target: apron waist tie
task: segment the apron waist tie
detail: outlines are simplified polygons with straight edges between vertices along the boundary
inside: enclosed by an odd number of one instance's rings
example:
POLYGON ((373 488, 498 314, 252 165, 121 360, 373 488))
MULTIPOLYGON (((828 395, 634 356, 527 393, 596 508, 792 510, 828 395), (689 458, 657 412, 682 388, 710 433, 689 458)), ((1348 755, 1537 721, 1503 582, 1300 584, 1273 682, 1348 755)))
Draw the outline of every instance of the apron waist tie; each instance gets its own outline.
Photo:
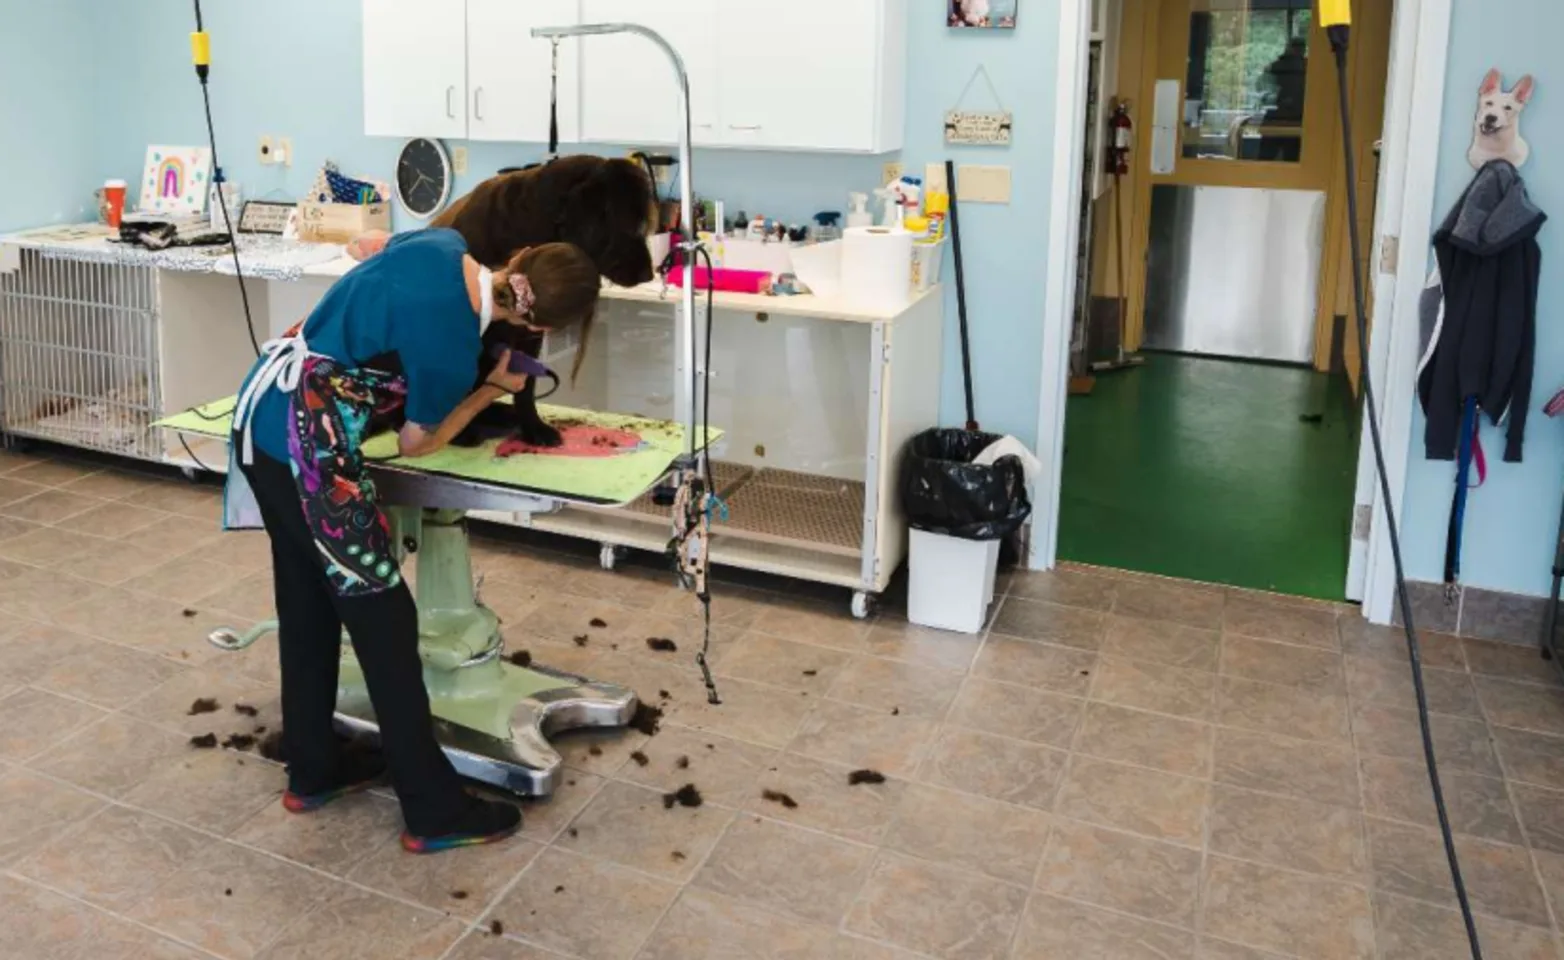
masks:
POLYGON ((232 429, 241 435, 241 463, 247 466, 253 464, 253 442, 251 424, 256 404, 266 391, 275 387, 288 394, 296 390, 302 378, 304 363, 309 353, 307 343, 301 334, 268 340, 263 347, 264 363, 238 396, 234 412, 232 429))

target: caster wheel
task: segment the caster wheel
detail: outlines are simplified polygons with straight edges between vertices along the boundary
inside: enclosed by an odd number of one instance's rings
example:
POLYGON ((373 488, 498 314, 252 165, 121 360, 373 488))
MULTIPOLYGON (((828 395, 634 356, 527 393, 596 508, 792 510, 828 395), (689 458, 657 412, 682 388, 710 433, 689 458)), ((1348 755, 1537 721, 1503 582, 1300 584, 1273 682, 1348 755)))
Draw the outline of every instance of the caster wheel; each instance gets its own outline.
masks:
POLYGON ((862 591, 858 591, 853 594, 851 605, 851 611, 854 618, 861 620, 868 619, 875 612, 878 602, 878 596, 862 591))
POLYGON ((200 478, 200 474, 195 467, 188 466, 180 468, 180 472, 186 481, 192 483, 198 483, 200 478))
POLYGON ((600 567, 606 571, 614 571, 619 560, 624 557, 624 549, 609 543, 603 543, 600 547, 600 567))

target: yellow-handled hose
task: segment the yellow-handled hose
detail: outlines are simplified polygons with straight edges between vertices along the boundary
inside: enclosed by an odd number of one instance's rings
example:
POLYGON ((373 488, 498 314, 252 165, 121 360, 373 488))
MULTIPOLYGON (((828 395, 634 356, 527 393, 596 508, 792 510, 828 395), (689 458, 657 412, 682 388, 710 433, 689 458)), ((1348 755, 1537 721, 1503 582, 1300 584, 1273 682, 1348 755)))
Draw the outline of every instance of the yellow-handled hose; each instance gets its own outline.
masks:
MULTIPOLYGON (((1418 711, 1424 757, 1450 872, 1473 960, 1482 960, 1481 947, 1455 845, 1436 760, 1419 648, 1404 573, 1399 530, 1386 468, 1377 408, 1368 364, 1363 365, 1361 382, 1365 401, 1365 415, 1373 449, 1395 571, 1398 597, 1418 711)), ((1349 88, 1350 0, 1319 0, 1318 20, 1326 30, 1334 56, 1338 83, 1338 105, 1344 153, 1346 201, 1357 339, 1361 358, 1369 358, 1366 295, 1359 223, 1357 181, 1349 88)))

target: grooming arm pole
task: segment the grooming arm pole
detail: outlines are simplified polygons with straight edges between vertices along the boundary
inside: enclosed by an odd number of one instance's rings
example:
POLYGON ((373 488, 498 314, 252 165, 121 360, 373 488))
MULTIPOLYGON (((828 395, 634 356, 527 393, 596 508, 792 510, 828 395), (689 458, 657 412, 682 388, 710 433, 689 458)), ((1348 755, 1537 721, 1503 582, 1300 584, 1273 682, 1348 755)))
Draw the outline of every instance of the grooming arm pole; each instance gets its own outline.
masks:
MULTIPOLYGON (((679 96, 679 158, 681 201, 680 228, 684 238, 679 248, 683 251, 683 283, 681 291, 682 317, 680 321, 685 369, 690 372, 692 384, 698 361, 709 365, 710 357, 697 358, 694 283, 695 256, 700 244, 694 232, 692 173, 692 124, 688 73, 681 55, 662 35, 642 25, 630 23, 599 23, 535 28, 531 32, 533 37, 554 40, 570 37, 631 33, 645 38, 660 48, 668 58, 674 70, 679 96)), ((697 440, 692 431, 685 437, 685 449, 678 466, 688 468, 694 465, 697 440)), ((677 414, 680 421, 689 422, 698 401, 693 387, 687 399, 690 408, 677 414)))

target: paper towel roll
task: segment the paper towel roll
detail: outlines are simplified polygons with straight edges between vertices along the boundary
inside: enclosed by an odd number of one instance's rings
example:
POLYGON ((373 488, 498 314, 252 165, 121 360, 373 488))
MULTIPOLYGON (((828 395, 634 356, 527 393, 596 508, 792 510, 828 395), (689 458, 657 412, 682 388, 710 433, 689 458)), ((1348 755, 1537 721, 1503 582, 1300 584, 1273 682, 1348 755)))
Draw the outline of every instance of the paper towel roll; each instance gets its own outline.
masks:
POLYGON ((892 312, 900 310, 909 298, 912 274, 913 234, 902 229, 879 227, 848 228, 844 233, 841 260, 841 286, 843 299, 856 308, 892 312))

